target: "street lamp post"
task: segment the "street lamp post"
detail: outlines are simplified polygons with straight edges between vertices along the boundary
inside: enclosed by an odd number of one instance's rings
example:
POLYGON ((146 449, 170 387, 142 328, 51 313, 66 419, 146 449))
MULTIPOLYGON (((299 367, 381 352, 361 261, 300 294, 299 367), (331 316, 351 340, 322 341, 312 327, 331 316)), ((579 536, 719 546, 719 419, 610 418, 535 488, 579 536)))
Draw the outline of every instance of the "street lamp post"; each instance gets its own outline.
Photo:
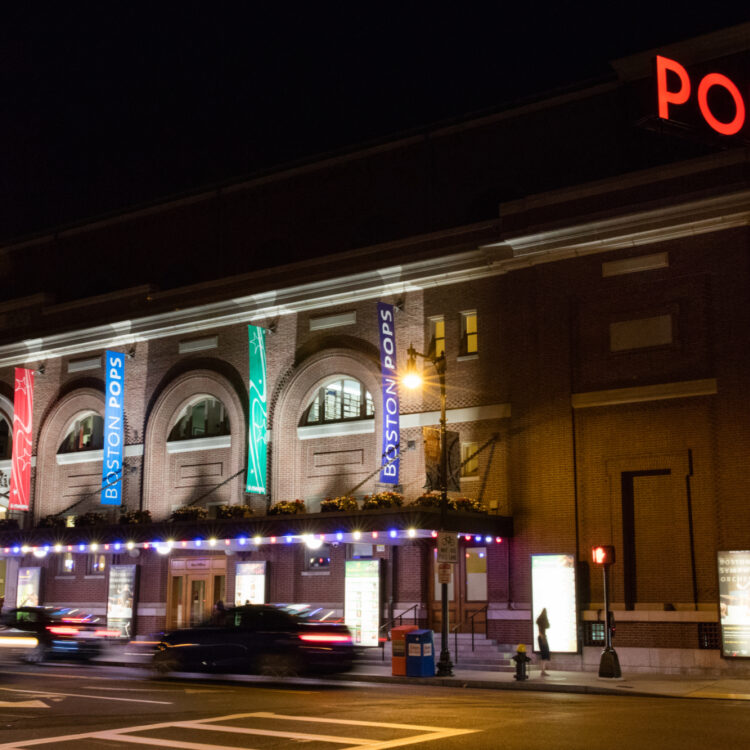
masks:
MULTIPOLYGON (((418 353, 411 344, 407 352, 407 367, 404 382, 407 387, 417 387, 421 381, 416 366, 416 358, 420 357, 431 361, 437 371, 440 388, 440 469, 439 476, 441 500, 440 505, 440 531, 444 531, 447 524, 448 492, 448 460, 446 430, 446 384, 445 380, 446 366, 446 360, 444 352, 439 355, 418 353)), ((441 649, 437 669, 437 676, 453 676, 453 666, 448 648, 449 630, 448 607, 448 583, 441 582, 441 649)))

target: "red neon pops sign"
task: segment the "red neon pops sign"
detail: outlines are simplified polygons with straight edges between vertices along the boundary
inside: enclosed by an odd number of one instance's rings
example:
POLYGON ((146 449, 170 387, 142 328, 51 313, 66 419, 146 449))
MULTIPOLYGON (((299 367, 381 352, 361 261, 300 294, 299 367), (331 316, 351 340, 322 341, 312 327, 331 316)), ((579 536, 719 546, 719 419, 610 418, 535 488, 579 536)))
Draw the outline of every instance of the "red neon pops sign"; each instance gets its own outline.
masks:
MULTIPOLYGON (((707 124, 715 131, 723 135, 735 135, 743 128, 746 118, 746 109, 744 100, 738 87, 730 78, 719 73, 708 73, 699 82, 696 93, 699 110, 707 124), (723 89, 733 101, 734 109, 734 116, 731 120, 721 119, 713 112, 709 100, 709 92, 715 87, 723 89)), ((692 92, 691 79, 686 69, 677 61, 661 56, 656 56, 656 63, 658 114, 660 119, 670 120, 670 105, 679 106, 688 102, 692 92), (668 73, 672 72, 676 77, 670 85, 668 73), (675 81, 678 85, 674 86, 675 81)))

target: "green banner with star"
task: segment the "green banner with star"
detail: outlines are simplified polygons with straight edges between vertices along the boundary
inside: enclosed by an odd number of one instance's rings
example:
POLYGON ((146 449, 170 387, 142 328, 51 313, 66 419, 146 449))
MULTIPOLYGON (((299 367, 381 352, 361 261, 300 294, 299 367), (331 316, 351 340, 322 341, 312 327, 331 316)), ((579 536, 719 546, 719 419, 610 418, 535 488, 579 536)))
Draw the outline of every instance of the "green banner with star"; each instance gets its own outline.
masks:
POLYGON ((246 492, 251 493, 266 494, 267 460, 267 407, 265 329, 251 324, 248 328, 249 342, 249 411, 248 462, 246 492))

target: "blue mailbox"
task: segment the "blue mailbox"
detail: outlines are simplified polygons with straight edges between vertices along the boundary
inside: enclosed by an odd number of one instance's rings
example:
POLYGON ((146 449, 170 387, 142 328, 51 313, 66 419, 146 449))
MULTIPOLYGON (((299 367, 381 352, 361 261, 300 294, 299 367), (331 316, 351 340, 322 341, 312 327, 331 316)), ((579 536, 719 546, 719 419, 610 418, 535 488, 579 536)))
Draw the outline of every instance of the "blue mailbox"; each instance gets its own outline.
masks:
POLYGON ((433 630, 416 629, 406 634, 406 675, 413 677, 431 677, 435 675, 435 666, 433 636, 433 630))

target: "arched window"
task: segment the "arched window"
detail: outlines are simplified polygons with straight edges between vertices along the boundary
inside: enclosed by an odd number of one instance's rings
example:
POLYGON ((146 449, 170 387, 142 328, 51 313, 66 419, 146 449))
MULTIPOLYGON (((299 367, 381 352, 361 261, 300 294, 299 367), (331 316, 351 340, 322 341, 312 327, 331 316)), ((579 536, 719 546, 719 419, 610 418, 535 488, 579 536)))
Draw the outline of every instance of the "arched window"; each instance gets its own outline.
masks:
POLYGON ((102 417, 94 412, 87 412, 76 417, 59 447, 58 454, 63 454, 87 451, 99 450, 103 449, 103 431, 104 421, 102 417))
POLYGON ((168 441, 192 440, 198 438, 216 437, 230 434, 230 427, 228 415, 222 402, 210 396, 202 395, 183 409, 175 425, 169 434, 168 441))
POLYGON ((9 460, 12 456, 12 429, 10 424, 6 418, 2 415, 0 415, 0 460, 9 460))
POLYGON ((299 426, 323 424, 370 418, 374 418, 374 409, 372 396, 358 380, 342 377, 330 381, 318 389, 303 413, 299 426))

